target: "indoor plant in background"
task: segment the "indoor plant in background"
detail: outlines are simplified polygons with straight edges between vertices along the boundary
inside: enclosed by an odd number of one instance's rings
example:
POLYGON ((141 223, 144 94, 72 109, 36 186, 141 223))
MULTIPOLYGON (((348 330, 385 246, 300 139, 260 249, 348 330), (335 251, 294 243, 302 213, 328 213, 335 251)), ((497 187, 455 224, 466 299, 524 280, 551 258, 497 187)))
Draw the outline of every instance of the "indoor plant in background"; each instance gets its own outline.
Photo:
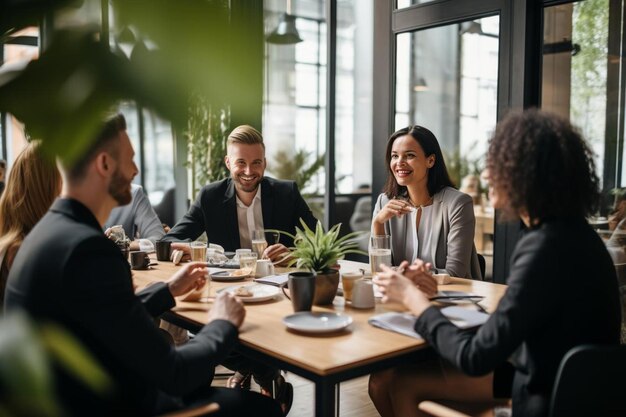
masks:
POLYGON ((358 249, 358 243, 355 239, 364 232, 353 232, 339 238, 341 223, 335 225, 326 233, 318 220, 315 231, 311 230, 301 218, 300 221, 302 228, 296 227, 295 236, 283 231, 279 232, 292 238, 294 247, 290 248, 292 258, 289 262, 289 266, 295 266, 299 268, 306 269, 316 273, 316 287, 313 304, 318 305, 324 305, 331 304, 336 294, 339 282, 338 261, 351 253, 368 254, 358 249))

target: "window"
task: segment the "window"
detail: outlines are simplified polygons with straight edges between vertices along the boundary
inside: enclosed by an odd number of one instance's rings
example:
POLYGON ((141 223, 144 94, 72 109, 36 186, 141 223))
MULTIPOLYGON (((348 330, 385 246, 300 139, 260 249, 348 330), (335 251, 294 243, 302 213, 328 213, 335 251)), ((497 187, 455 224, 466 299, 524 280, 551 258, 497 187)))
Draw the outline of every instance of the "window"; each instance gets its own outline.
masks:
MULTIPOLYGON (((274 154, 279 150, 285 150, 291 157, 300 151, 309 153, 307 166, 326 154, 327 70, 327 28, 325 12, 326 1, 302 0, 292 2, 298 32, 303 41, 294 45, 266 44, 265 87, 263 117, 263 133, 267 146, 268 174, 276 176, 280 168, 274 154)), ((371 0, 350 0, 337 3, 336 69, 335 76, 335 144, 335 218, 332 223, 343 223, 342 232, 347 233, 356 202, 359 198, 370 195, 372 176, 371 160, 372 124, 373 4, 371 0)), ((323 195, 325 187, 325 171, 323 165, 301 190, 318 219, 323 219, 323 195)), ((265 10, 266 34, 273 30, 286 5, 280 1, 267 1, 265 10)), ((285 177, 293 180, 295 172, 285 177)))
MULTIPOLYGON (((452 181, 462 190, 474 196, 476 221, 475 244, 478 252, 486 256, 489 262, 493 252, 494 214, 486 198, 486 190, 478 186, 489 138, 497 122, 497 100, 499 48, 499 15, 449 25, 398 34, 396 40, 395 130, 414 124, 421 125, 432 131, 440 143, 452 181)), ((487 277, 491 276, 491 270, 487 268, 487 277)))
MULTIPOLYGON (((39 27, 29 27, 14 33, 4 44, 0 44, 2 48, 2 53, 0 56, 0 65, 7 65, 16 64, 22 61, 28 61, 37 59, 39 55, 39 27)), ((7 160, 9 170, 13 161, 26 144, 26 135, 23 124, 17 119, 9 114, 4 114, 0 119, 2 139, 2 158, 7 160)))

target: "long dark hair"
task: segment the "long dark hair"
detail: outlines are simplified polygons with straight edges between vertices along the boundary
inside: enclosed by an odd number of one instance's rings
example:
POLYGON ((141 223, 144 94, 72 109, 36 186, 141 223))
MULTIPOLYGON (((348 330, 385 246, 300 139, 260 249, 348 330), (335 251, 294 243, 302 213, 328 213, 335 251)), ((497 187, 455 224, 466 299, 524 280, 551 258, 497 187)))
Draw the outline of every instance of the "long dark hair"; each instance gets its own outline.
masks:
POLYGON ((434 134, 426 128, 418 125, 413 125, 399 130, 393 133, 390 137, 387 144, 385 157, 388 176, 383 191, 390 199, 403 195, 407 193, 406 187, 398 184, 390 167, 392 146, 395 140, 400 137, 408 135, 414 138, 421 147, 427 157, 434 154, 435 158, 433 167, 429 169, 428 173, 427 188, 431 197, 446 186, 455 187, 449 176, 440 146, 434 134))
POLYGON ((491 185, 496 191, 504 195, 506 207, 503 207, 504 219, 514 219, 525 209, 531 219, 540 221, 548 217, 586 216, 593 213, 597 209, 599 201, 599 179, 596 174, 593 153, 578 130, 562 117, 535 109, 531 109, 523 112, 512 112, 505 119, 498 123, 487 154, 487 164, 491 185))

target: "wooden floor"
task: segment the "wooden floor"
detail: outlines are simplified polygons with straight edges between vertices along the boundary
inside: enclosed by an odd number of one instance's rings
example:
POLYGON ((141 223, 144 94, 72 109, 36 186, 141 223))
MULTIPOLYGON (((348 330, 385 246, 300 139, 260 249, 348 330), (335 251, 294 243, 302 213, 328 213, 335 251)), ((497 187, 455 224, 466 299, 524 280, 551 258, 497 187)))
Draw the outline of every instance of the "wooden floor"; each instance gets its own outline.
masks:
MULTIPOLYGON (((368 376, 341 383, 340 400, 340 417, 378 417, 379 415, 372 403, 367 393, 367 386, 368 376)), ((294 401, 288 417, 314 417, 314 385, 307 380, 289 373, 286 378, 294 387, 294 401)), ((213 386, 224 386, 226 379, 223 378, 215 378, 213 386)), ((258 392, 258 387, 253 383, 252 389, 258 392)), ((216 372, 223 372, 219 368, 216 372)))

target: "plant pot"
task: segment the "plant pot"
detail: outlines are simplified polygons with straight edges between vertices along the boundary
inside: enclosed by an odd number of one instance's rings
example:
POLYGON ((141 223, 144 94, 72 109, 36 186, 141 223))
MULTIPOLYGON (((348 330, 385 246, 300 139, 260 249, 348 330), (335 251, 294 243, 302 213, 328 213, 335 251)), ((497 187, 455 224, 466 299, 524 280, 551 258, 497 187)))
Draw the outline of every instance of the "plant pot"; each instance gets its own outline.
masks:
POLYGON ((339 282, 339 272, 333 268, 322 272, 318 272, 316 278, 315 291, 313 303, 315 305, 321 306, 325 305, 332 304, 338 288, 339 282))

